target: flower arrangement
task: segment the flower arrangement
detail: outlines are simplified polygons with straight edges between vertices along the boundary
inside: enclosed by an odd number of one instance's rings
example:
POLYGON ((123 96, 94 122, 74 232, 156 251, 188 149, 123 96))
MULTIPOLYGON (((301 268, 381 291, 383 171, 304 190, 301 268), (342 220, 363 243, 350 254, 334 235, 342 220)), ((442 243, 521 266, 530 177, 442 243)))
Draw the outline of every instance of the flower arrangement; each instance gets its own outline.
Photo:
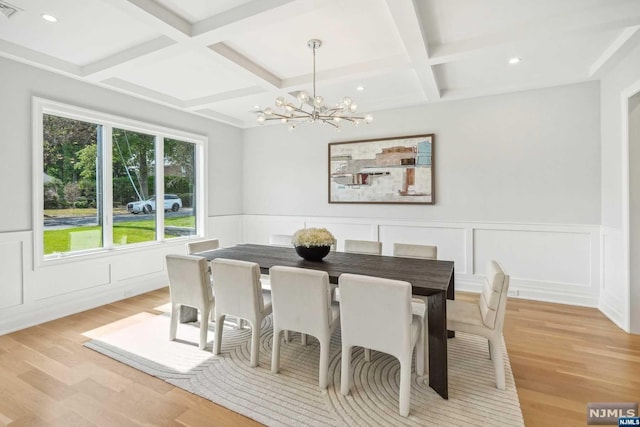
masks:
POLYGON ((322 246, 330 246, 336 243, 335 237, 325 228, 307 228, 296 231, 292 238, 292 244, 295 246, 313 247, 322 246))

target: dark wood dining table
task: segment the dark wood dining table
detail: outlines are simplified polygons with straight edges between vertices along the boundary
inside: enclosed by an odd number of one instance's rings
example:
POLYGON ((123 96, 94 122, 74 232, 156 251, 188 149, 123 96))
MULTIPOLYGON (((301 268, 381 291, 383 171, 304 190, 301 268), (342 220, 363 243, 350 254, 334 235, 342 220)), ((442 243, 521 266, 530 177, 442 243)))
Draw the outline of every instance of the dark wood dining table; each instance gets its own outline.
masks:
POLYGON ((411 282, 413 295, 427 297, 428 315, 428 353, 429 385, 443 398, 448 399, 447 339, 453 333, 447 331, 446 312, 446 299, 454 299, 454 263, 450 261, 432 260, 338 252, 332 251, 320 262, 307 261, 299 257, 294 248, 249 244, 240 244, 235 246, 197 253, 210 261, 217 258, 223 258, 255 262, 259 265, 262 273, 268 274, 271 267, 278 265, 314 269, 328 272, 331 283, 337 284, 339 276, 343 273, 360 274, 411 282))

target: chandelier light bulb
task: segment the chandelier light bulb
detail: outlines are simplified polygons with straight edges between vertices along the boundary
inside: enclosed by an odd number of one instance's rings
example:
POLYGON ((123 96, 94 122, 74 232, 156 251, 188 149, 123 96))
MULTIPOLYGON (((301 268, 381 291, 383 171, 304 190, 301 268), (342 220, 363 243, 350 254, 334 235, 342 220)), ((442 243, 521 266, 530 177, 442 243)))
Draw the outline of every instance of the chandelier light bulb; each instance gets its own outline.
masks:
POLYGON ((264 112, 265 116, 270 116, 274 114, 273 110, 271 108, 268 108, 264 109, 264 112))
POLYGON ((301 103, 306 103, 309 99, 310 97, 308 93, 304 91, 300 91, 297 96, 298 101, 301 103))
POLYGON ((279 108, 283 108, 285 104, 285 101, 283 97, 277 97, 275 100, 275 105, 279 108))
POLYGON ((314 99, 314 105, 317 107, 322 107, 324 103, 324 99, 323 97, 318 95, 314 99))
POLYGON ((287 123, 288 121, 289 120, 285 117, 283 117, 282 119, 281 117, 281 122, 283 123, 287 123))
POLYGON ((286 104, 284 108, 285 108, 286 111, 290 113, 293 112, 295 107, 294 106, 290 104, 286 104))
POLYGON ((352 99, 350 97, 346 96, 342 99, 342 103, 346 106, 348 107, 349 106, 352 104, 352 99))
POLYGON ((350 113, 351 112, 355 112, 357 109, 357 104, 353 103, 349 106, 350 113))
POLYGON ((372 122, 373 120, 373 118, 371 114, 366 114, 364 118, 364 119, 367 124, 372 122))
POLYGON ((264 125, 266 119, 264 115, 260 114, 257 119, 257 120, 260 125, 264 125))

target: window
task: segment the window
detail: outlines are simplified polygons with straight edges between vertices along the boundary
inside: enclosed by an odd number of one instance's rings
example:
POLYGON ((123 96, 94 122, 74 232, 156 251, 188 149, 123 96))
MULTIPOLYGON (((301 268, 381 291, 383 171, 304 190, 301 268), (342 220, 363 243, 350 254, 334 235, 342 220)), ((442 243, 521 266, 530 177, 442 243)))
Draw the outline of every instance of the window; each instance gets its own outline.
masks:
POLYGON ((206 138, 174 130, 70 106, 34 97, 34 170, 42 170, 42 176, 36 174, 34 181, 34 213, 35 245, 39 260, 57 259, 67 255, 78 255, 176 239, 186 236, 204 235, 204 219, 203 162, 206 138))

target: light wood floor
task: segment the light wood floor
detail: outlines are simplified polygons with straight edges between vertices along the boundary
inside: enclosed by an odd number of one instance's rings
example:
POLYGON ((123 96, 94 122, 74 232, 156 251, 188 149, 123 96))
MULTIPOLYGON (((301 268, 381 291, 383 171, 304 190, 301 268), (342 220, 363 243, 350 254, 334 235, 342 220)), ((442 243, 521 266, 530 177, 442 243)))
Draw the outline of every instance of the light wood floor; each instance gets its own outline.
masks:
MULTIPOLYGON (((155 313, 154 308, 168 302, 168 291, 163 289, 30 328, 0 337, 0 425, 23 426, 80 426, 91 425, 120 426, 139 425, 178 426, 254 426, 258 424, 251 420, 81 346, 87 339, 82 333, 145 311, 155 313)), ((586 422, 586 402, 618 401, 640 402, 640 336, 625 334, 595 309, 510 299, 505 324, 505 337, 526 426, 584 426, 586 422)), ((459 299, 474 300, 476 295, 458 294, 459 299)))

